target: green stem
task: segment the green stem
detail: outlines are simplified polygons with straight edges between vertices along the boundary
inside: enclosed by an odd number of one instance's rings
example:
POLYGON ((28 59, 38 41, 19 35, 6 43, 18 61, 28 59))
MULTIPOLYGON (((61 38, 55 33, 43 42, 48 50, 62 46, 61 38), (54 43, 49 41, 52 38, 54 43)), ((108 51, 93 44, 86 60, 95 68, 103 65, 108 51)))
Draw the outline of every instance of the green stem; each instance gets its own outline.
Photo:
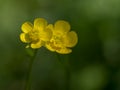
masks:
POLYGON ((63 67, 65 70, 65 74, 66 82, 65 80, 66 85, 65 83, 66 87, 65 85, 65 90, 70 90, 70 82, 71 74, 69 61, 67 56, 67 58, 63 58, 64 60, 63 59, 64 63, 63 63, 61 58, 60 55, 57 54, 57 57, 60 63, 63 67))
POLYGON ((71 75, 70 70, 69 68, 66 68, 66 90, 70 90, 70 73, 71 75))
POLYGON ((37 53, 37 49, 36 51, 35 49, 34 54, 35 55, 31 56, 29 66, 27 67, 29 67, 26 80, 26 86, 25 90, 30 90, 31 88, 31 81, 32 69, 33 63, 37 53))

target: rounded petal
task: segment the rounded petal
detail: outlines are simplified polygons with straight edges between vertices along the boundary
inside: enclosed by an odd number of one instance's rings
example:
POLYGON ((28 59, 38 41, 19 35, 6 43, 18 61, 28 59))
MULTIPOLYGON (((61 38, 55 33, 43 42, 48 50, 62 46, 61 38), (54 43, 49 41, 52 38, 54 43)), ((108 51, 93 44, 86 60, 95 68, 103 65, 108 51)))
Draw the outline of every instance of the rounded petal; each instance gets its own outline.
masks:
POLYGON ((28 43, 29 42, 26 38, 26 34, 25 33, 21 33, 23 34, 20 34, 20 40, 23 42, 28 43))
POLYGON ((49 24, 46 28, 51 30, 52 32, 53 30, 53 24, 49 24))
POLYGON ((77 32, 72 31, 68 33, 67 34, 64 38, 64 42, 66 47, 72 47, 76 45, 78 41, 78 37, 76 33, 77 32))
POLYGON ((63 20, 60 20, 56 22, 54 28, 54 32, 61 33, 65 33, 69 31, 70 29, 70 24, 67 22, 63 20))
POLYGON ((45 44, 45 46, 48 50, 53 51, 55 51, 55 49, 51 47, 51 44, 49 42, 45 44))
POLYGON ((40 39, 38 42, 32 43, 31 44, 31 48, 35 48, 33 49, 40 48, 43 44, 43 43, 40 39))
POLYGON ((34 28, 37 30, 44 30, 44 29, 47 25, 47 21, 45 19, 41 18, 38 18, 34 20, 34 28))
POLYGON ((33 27, 32 23, 28 22, 24 22, 26 23, 22 24, 21 28, 24 33, 27 33, 33 29, 33 27))
POLYGON ((43 31, 40 31, 40 35, 39 33, 40 36, 40 39, 44 41, 49 41, 50 40, 52 36, 52 32, 51 29, 48 28, 43 31))
POLYGON ((64 54, 68 54, 72 52, 72 50, 67 48, 61 48, 60 50, 56 50, 57 53, 64 54))

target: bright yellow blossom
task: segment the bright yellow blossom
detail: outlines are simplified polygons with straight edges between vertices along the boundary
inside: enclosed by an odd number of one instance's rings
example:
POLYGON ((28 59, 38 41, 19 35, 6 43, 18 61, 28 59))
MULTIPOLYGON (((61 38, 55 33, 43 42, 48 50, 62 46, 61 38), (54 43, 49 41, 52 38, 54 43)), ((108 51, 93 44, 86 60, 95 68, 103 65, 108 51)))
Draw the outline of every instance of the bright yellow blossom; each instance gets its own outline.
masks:
POLYGON ((51 29, 53 34, 51 39, 48 41, 47 42, 45 45, 47 49, 49 49, 51 51, 55 51, 61 54, 68 54, 72 52, 72 50, 70 48, 75 46, 77 44, 78 40, 78 38, 76 32, 72 31, 70 31, 70 26, 68 22, 61 20, 57 21, 54 25, 54 26, 51 24, 48 25, 47 28, 51 29))
POLYGON ((27 43, 29 44, 25 47, 30 47, 35 49, 38 48, 39 48, 45 44, 46 41, 47 43, 50 39, 52 35, 52 31, 48 28, 47 27, 47 21, 45 19, 41 18, 38 18, 34 20, 34 24, 30 23, 31 22, 26 22, 23 24, 22 24, 21 28, 23 32, 23 33, 20 34, 20 38, 22 42, 27 43))

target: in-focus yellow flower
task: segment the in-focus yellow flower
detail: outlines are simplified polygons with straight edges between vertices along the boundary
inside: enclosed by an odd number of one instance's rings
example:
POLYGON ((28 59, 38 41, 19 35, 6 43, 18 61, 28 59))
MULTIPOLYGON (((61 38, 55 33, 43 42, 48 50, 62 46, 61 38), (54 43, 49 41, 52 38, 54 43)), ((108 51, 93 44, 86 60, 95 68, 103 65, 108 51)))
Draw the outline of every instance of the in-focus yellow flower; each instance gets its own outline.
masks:
POLYGON ((23 24, 22 24, 21 28, 23 32, 23 33, 20 34, 20 38, 22 42, 27 43, 29 44, 25 47, 30 47, 35 49, 38 48, 39 48, 45 44, 45 42, 49 41, 52 35, 52 31, 48 28, 47 27, 47 21, 45 19, 41 18, 38 18, 34 20, 34 24, 30 23, 31 22, 26 22, 23 24))
POLYGON ((75 46, 76 45, 78 41, 78 37, 76 33, 77 32, 71 31, 70 30, 70 26, 68 22, 61 20, 57 21, 54 25, 54 26, 51 24, 48 25, 48 28, 52 30, 53 34, 51 39, 49 40, 51 41, 49 41, 45 44, 46 48, 50 50, 51 51, 55 51, 61 54, 68 54, 72 52, 72 50, 70 48, 75 46))

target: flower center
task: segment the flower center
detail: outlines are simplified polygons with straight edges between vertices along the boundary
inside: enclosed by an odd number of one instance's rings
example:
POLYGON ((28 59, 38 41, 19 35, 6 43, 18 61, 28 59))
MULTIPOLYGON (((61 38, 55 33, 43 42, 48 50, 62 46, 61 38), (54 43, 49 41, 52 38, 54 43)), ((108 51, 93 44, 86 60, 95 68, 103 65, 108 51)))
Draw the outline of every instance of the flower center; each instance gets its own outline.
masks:
POLYGON ((38 31, 32 31, 28 33, 29 39, 33 42, 35 42, 39 40, 39 36, 38 31))
POLYGON ((63 41, 61 36, 58 36, 54 35, 50 41, 50 45, 52 48, 56 50, 60 50, 63 46, 63 41))
POLYGON ((51 41, 55 41, 53 42, 57 45, 61 44, 62 40, 63 39, 59 36, 53 36, 53 40, 51 41))

